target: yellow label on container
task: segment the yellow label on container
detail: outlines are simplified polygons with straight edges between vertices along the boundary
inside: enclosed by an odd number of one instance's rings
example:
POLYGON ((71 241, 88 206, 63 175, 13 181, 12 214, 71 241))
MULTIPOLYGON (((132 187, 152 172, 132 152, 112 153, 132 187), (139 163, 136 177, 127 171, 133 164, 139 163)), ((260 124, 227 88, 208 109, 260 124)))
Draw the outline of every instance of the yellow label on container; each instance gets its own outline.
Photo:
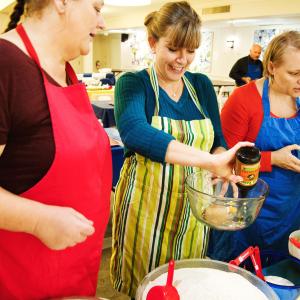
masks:
POLYGON ((237 160, 236 163, 235 169, 235 173, 243 178, 243 181, 239 182, 240 185, 247 186, 253 186, 257 182, 259 173, 260 164, 259 162, 255 164, 250 165, 248 164, 244 164, 237 160))

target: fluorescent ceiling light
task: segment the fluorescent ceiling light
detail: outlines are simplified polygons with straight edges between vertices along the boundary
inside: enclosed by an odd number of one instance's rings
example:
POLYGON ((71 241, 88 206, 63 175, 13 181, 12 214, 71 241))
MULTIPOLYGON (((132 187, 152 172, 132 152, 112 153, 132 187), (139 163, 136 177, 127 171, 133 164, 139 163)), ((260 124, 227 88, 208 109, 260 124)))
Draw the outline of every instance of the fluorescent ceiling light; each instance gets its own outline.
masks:
POLYGON ((151 4, 151 0, 132 0, 128 1, 120 0, 104 0, 104 2, 106 5, 117 6, 143 6, 151 4))
POLYGON ((258 22, 258 20, 256 19, 236 19, 234 20, 230 20, 229 23, 235 25, 248 25, 257 24, 258 22))

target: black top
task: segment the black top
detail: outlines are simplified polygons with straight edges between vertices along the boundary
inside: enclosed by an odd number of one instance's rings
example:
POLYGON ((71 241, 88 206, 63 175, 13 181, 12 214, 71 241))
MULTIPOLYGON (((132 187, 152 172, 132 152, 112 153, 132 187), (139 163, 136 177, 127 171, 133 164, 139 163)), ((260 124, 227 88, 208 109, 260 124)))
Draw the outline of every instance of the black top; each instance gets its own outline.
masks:
POLYGON ((261 75, 263 72, 263 67, 262 63, 259 59, 257 60, 253 60, 248 54, 248 56, 241 58, 235 63, 231 70, 228 76, 235 80, 237 86, 241 86, 245 84, 245 82, 240 78, 248 76, 247 75, 248 69, 248 64, 251 64, 259 66, 261 70, 261 75))
MULTIPOLYGON (((50 114, 41 72, 33 60, 16 46, 8 41, 0 38, 0 145, 6 144, 5 148, 0 158, 0 186, 16 194, 22 193, 37 183, 46 173, 50 167, 53 161, 55 152, 55 147, 50 114)), ((50 82, 57 85, 57 83, 46 74, 50 82)))

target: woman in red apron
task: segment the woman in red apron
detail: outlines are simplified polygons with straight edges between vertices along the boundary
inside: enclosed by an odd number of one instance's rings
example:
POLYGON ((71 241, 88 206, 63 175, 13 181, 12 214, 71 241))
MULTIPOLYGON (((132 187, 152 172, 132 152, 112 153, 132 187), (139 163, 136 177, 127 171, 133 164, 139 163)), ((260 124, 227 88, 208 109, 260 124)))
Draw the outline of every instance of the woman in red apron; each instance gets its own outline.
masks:
MULTIPOLYGON (((43 7, 36 1, 25 1, 25 7, 28 16, 23 24, 1 36, 0 51, 6 51, 6 61, 1 60, 0 65, 8 70, 0 78, 0 129, 0 229, 0 299, 43 299, 76 295, 93 296, 96 291, 97 275, 100 261, 103 237, 109 216, 109 202, 112 176, 111 165, 111 155, 108 137, 94 115, 84 85, 79 83, 73 70, 67 61, 80 55, 88 53, 90 41, 97 29, 104 26, 100 12, 103 2, 99 1, 82 0, 78 1, 44 1, 43 7), (48 119, 36 108, 45 100, 48 119), (38 166, 45 161, 50 166, 39 173, 38 166), (15 96, 24 94, 28 96, 23 102, 15 96), (23 80, 18 78, 19 72, 23 72, 23 80), (36 80, 41 85, 31 86, 36 80), (50 132, 46 125, 50 123, 50 132), (36 149, 37 143, 42 148, 36 149), (31 154, 28 149, 35 150, 31 154)), ((14 28, 24 9, 24 1, 18 1, 9 26, 14 28)))

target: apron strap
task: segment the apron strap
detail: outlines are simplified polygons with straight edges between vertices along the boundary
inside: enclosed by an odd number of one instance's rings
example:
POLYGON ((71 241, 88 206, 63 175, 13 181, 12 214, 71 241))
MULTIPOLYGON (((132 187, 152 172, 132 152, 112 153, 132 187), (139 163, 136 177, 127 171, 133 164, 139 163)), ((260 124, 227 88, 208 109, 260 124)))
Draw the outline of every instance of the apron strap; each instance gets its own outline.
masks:
POLYGON ((150 81, 155 94, 156 105, 155 108, 154 115, 157 116, 158 116, 159 112, 159 86, 156 72, 155 71, 154 67, 153 65, 150 69, 150 81))
POLYGON ((204 112, 204 111, 197 96, 196 90, 184 74, 183 79, 183 80, 193 101, 196 106, 202 115, 205 119, 208 118, 204 112))
MULTIPOLYGON (((44 71, 42 68, 37 54, 22 24, 20 23, 16 28, 16 30, 24 44, 27 51, 30 57, 33 59, 40 69, 44 78, 44 80, 46 79, 44 71)), ((69 63, 67 61, 66 66, 66 72, 72 83, 73 84, 79 83, 76 75, 73 69, 69 63)))
POLYGON ((269 93, 269 80, 270 79, 266 78, 263 85, 262 98, 263 109, 264 113, 264 117, 270 117, 270 108, 269 93))
MULTIPOLYGON (((155 109, 154 114, 156 117, 159 113, 159 87, 157 75, 154 67, 153 65, 150 69, 150 81, 155 94, 156 105, 155 109)), ((199 100, 198 99, 197 94, 194 88, 190 82, 184 74, 183 76, 183 80, 186 87, 192 99, 192 100, 200 112, 202 116, 206 119, 208 118, 205 114, 199 100)))
POLYGON ((24 44, 27 51, 29 55, 36 63, 38 65, 40 69, 42 69, 36 52, 22 24, 20 23, 16 28, 16 30, 24 44))
POLYGON ((297 97, 296 100, 296 105, 298 116, 300 112, 300 97, 297 97))

